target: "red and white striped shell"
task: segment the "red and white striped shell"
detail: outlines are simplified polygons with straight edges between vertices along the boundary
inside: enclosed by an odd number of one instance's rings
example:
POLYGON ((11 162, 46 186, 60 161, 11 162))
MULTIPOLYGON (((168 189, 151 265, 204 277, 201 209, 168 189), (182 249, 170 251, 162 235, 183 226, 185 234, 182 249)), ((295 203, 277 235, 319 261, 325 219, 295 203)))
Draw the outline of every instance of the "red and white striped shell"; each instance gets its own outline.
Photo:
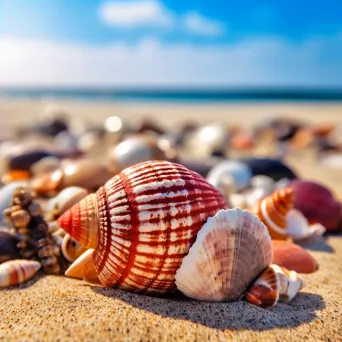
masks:
POLYGON ((220 209, 226 209, 227 205, 221 193, 198 174, 180 165, 165 161, 148 161, 129 167, 111 179, 94 194, 88 196, 75 205, 61 216, 58 221, 59 225, 76 240, 88 248, 94 248, 93 260, 99 279, 104 286, 117 286, 132 291, 157 292, 165 292, 172 291, 175 287, 175 275, 189 249, 194 242, 198 232, 210 216, 214 216, 220 209))

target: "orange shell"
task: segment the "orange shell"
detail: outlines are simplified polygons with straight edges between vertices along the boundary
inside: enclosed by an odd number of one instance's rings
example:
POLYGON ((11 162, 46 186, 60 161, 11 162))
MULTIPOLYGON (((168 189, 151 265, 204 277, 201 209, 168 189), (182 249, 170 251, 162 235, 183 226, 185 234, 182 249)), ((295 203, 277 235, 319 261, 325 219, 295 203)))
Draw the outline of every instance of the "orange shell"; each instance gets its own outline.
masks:
POLYGON ((316 271, 318 267, 316 260, 312 257, 310 253, 303 248, 297 245, 290 242, 275 240, 272 241, 273 249, 273 258, 272 263, 273 263, 286 268, 289 270, 293 270, 299 273, 312 273, 316 271))
POLYGON ((5 262, 0 265, 0 288, 7 287, 19 284, 24 282, 31 278, 40 268, 41 266, 40 262, 21 259, 13 260, 5 262))
POLYGON ((261 221, 266 225, 268 229, 272 239, 287 240, 286 230, 287 226, 286 216, 293 206, 294 198, 294 191, 289 188, 276 191, 271 195, 260 200, 251 210, 252 213, 258 216, 261 221))
POLYGON ((101 283, 106 286, 116 286, 133 291, 158 292, 166 292, 174 290, 175 275, 189 249, 195 240, 198 232, 210 216, 214 216, 219 209, 226 209, 227 205, 221 193, 198 174, 187 169, 183 166, 165 161, 148 161, 129 167, 111 179, 94 194, 90 195, 75 205, 60 217, 58 221, 59 225, 76 240, 94 249, 94 263, 101 283))
POLYGON ((276 305, 279 299, 279 294, 280 288, 279 279, 277 275, 275 270, 271 267, 267 267, 263 272, 253 284, 245 293, 245 297, 248 302, 252 304, 258 305, 262 307, 267 307, 276 305))

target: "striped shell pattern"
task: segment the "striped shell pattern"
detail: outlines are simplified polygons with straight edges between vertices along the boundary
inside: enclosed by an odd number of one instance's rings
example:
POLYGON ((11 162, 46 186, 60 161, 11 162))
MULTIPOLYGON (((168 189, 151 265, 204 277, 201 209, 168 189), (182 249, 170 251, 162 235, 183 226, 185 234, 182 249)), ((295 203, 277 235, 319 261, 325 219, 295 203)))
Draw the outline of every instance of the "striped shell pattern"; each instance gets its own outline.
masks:
POLYGON ((175 275, 189 249, 196 239, 197 234, 209 217, 213 216, 221 209, 226 209, 227 205, 222 195, 201 176, 180 165, 164 161, 150 161, 141 163, 126 169, 111 179, 94 194, 88 196, 75 205, 60 217, 59 224, 64 230, 83 245, 89 248, 94 248, 93 260, 99 279, 104 286, 117 286, 130 291, 157 292, 168 292, 175 289, 175 275))

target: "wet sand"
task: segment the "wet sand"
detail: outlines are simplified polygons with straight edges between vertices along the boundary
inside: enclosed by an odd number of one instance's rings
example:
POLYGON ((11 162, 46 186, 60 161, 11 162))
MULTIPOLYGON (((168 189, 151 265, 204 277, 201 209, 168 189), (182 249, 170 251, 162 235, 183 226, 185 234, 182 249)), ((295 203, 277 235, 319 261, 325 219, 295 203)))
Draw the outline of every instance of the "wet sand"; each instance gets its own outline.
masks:
MULTIPOLYGON (((184 341, 223 341, 228 340, 259 341, 342 341, 342 235, 322 238, 304 244, 319 262, 319 270, 314 274, 304 276, 309 285, 289 304, 279 304, 274 308, 265 310, 242 301, 231 303, 206 303, 191 301, 183 297, 165 298, 150 297, 129 293, 114 289, 104 289, 90 286, 81 281, 57 276, 38 276, 25 284, 0 292, 0 341, 184 341)), ((64 102, 61 105, 75 115, 81 115, 94 123, 109 115, 120 115, 124 117, 140 117, 149 115, 168 125, 172 125, 190 118, 195 118, 202 121, 219 120, 250 125, 261 119, 261 114, 271 115, 282 113, 315 122, 334 122, 342 124, 342 105, 313 104, 293 105, 276 104, 266 105, 261 104, 249 105, 152 105, 95 103, 91 104, 64 102)), ((308 158, 293 158, 289 161, 302 177, 320 180, 333 188, 338 196, 342 199, 342 171, 317 165, 313 160, 308 158)), ((1 105, 1 127, 7 131, 16 123, 30 122, 40 114, 45 103, 34 101, 4 101, 1 105)))

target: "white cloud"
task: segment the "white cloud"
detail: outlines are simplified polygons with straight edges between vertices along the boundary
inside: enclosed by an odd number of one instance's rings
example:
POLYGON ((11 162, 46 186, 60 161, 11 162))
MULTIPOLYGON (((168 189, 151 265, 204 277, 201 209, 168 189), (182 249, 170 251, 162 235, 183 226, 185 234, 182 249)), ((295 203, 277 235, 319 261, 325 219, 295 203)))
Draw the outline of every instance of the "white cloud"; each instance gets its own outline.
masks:
POLYGON ((49 41, 17 40, 9 37, 0 39, 0 72, 2 85, 41 86, 196 86, 251 86, 255 85, 268 86, 276 85, 317 86, 342 86, 342 61, 339 57, 342 53, 341 36, 329 38, 315 38, 299 43, 290 43, 277 37, 267 37, 247 40, 231 45, 220 45, 208 47, 182 44, 174 45, 166 45, 154 40, 145 40, 136 45, 121 43, 104 46, 62 44, 49 41))
POLYGON ((103 22, 112 27, 121 27, 128 28, 141 26, 145 26, 149 27, 153 26, 168 27, 172 26, 174 18, 172 13, 159 2, 156 0, 148 0, 138 1, 136 0, 122 1, 108 2, 102 4, 99 9, 99 15, 103 22))
POLYGON ((196 12, 190 12, 184 16, 183 20, 184 26, 189 32, 200 35, 209 36, 222 36, 225 32, 225 26, 223 23, 204 17, 200 14, 196 12))

